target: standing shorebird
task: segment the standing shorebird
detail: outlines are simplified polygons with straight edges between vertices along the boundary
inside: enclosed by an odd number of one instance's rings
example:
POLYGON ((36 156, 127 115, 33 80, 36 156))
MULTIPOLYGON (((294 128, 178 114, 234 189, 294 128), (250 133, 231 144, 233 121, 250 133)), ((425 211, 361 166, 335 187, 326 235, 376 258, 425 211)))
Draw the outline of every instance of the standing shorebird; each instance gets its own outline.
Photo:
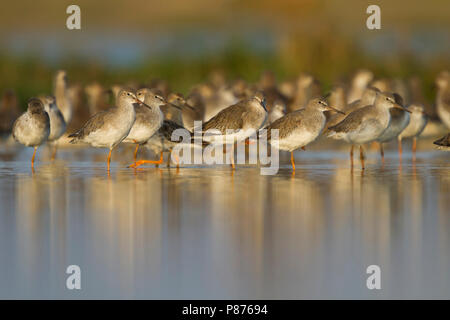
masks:
POLYGON ((440 150, 450 151, 450 133, 447 134, 447 135, 433 142, 433 144, 437 145, 440 150))
MULTIPOLYGON (((407 127, 410 121, 410 111, 405 111, 397 108, 393 108, 389 110, 390 114, 390 122, 387 128, 377 139, 380 145, 380 152, 382 159, 383 164, 384 162, 384 154, 383 143, 387 142, 397 137, 398 139, 398 149, 400 160, 402 155, 402 149, 401 140, 398 135, 407 127)), ((402 98, 398 95, 394 93, 394 97, 396 101, 399 105, 403 105, 402 98)))
MULTIPOLYGON (((373 87, 367 87, 363 92, 361 99, 354 101, 350 104, 346 105, 344 109, 341 110, 347 114, 336 113, 330 116, 326 125, 324 133, 329 135, 328 128, 333 126, 337 124, 343 120, 346 116, 356 110, 366 106, 371 105, 374 103, 376 96, 379 90, 373 87)), ((331 99, 330 102, 331 105, 331 99)))
POLYGON ((436 106, 437 104, 437 112, 441 120, 448 129, 450 129, 450 72, 446 71, 441 72, 436 80, 436 84, 438 88, 436 106))
POLYGON ((134 93, 130 91, 122 90, 119 94, 118 101, 118 105, 96 114, 89 119, 82 128, 75 133, 68 136, 72 138, 71 143, 84 142, 89 144, 94 147, 109 148, 109 152, 107 160, 108 173, 110 169, 110 163, 112 150, 126 138, 130 131, 135 121, 135 104, 141 103, 136 97, 134 93))
POLYGON ((73 107, 69 97, 67 85, 67 76, 65 70, 61 70, 57 72, 55 79, 54 95, 56 99, 56 104, 60 110, 64 117, 66 125, 69 125, 72 119, 73 113, 73 107))
POLYGON ((34 162, 37 148, 47 140, 50 134, 50 120, 49 116, 45 110, 42 102, 36 98, 31 98, 28 102, 28 110, 20 116, 14 123, 12 131, 12 134, 15 140, 24 145, 29 147, 33 147, 34 149, 33 155, 31 161, 31 166, 34 170, 34 162))
POLYGON ((218 134, 207 134, 203 135, 203 140, 214 144, 218 143, 223 145, 225 137, 225 144, 231 144, 231 165, 234 170, 234 141, 238 142, 244 140, 249 137, 252 133, 256 133, 262 126, 266 120, 267 116, 266 102, 264 96, 260 91, 256 95, 249 99, 241 101, 221 111, 203 125, 202 131, 213 130, 218 131, 218 134))
POLYGON ((318 98, 314 98, 308 102, 307 106, 303 109, 297 110, 287 114, 274 122, 267 127, 267 140, 272 144, 271 138, 273 129, 279 130, 278 147, 281 150, 287 151, 291 153, 291 162, 293 171, 295 172, 295 164, 293 152, 299 148, 303 148, 310 143, 317 139, 317 138, 325 127, 326 119, 324 112, 329 111, 334 111, 342 114, 343 112, 333 107, 329 106, 325 100, 318 98))
POLYGON ((394 95, 390 93, 378 93, 373 105, 367 106, 356 110, 351 113, 342 121, 336 125, 328 128, 329 132, 330 132, 328 136, 337 139, 342 139, 351 144, 352 145, 350 153, 351 163, 353 168, 353 149, 355 144, 360 146, 360 158, 362 167, 364 170, 364 153, 362 145, 374 141, 386 130, 389 125, 391 117, 389 110, 391 108, 399 108, 403 110, 408 110, 396 103, 394 95))
POLYGON ((64 118, 62 114, 58 108, 55 103, 55 98, 52 96, 39 97, 44 106, 45 110, 49 116, 50 122, 50 133, 47 140, 53 144, 53 150, 51 160, 55 159, 57 147, 57 140, 65 133, 66 129, 66 124, 64 118))
POLYGON ((156 132, 161 126, 165 117, 159 107, 165 104, 164 98, 154 89, 143 88, 137 91, 136 97, 141 103, 135 107, 136 118, 131 130, 124 141, 130 143, 136 143, 136 148, 134 154, 134 162, 136 162, 139 146, 146 143, 156 132))
POLYGON ((413 154, 413 159, 415 159, 416 147, 417 141, 417 137, 421 134, 425 127, 428 121, 428 116, 425 112, 425 108, 421 105, 413 104, 408 107, 411 113, 410 116, 410 120, 408 126, 398 135, 400 147, 401 149, 402 138, 413 138, 412 150, 413 154))

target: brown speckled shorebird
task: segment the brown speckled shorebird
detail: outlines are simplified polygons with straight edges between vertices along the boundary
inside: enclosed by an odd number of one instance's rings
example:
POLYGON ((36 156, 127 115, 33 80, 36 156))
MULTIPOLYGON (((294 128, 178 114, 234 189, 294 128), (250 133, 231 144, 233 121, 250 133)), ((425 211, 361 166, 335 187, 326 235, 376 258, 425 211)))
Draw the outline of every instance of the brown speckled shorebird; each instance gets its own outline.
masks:
POLYGON ((365 168, 364 161, 365 156, 362 145, 374 141, 385 131, 389 124, 391 116, 389 110, 391 108, 399 108, 403 110, 408 110, 396 103, 394 95, 390 93, 378 93, 373 105, 367 106, 356 110, 351 113, 342 121, 336 125, 328 128, 329 132, 330 132, 328 136, 337 139, 342 139, 351 144, 352 145, 350 153, 351 163, 353 168, 353 148, 355 144, 360 146, 360 155, 361 165, 363 169, 365 168))
MULTIPOLYGON (((372 105, 379 90, 373 87, 367 87, 363 92, 361 99, 355 101, 345 106, 344 110, 345 114, 336 113, 330 116, 326 125, 324 132, 325 135, 327 135, 331 132, 328 132, 328 128, 333 126, 337 124, 343 120, 346 116, 356 110, 369 105, 372 105)), ((330 102, 331 104, 331 99, 330 102)))
POLYGON ((267 139, 272 145, 272 129, 278 129, 278 149, 290 152, 291 154, 291 162, 293 171, 295 171, 294 151, 300 148, 304 149, 306 145, 314 141, 321 133, 325 126, 326 120, 324 112, 329 111, 334 111, 340 113, 344 113, 329 105, 324 99, 314 98, 308 102, 307 106, 303 109, 297 110, 287 114, 274 122, 267 127, 267 139))
POLYGON ((136 119, 130 132, 124 141, 130 143, 136 143, 136 148, 134 154, 134 162, 136 162, 139 146, 144 144, 153 136, 163 123, 164 117, 160 107, 165 104, 164 98, 159 93, 156 89, 143 88, 137 91, 136 98, 143 103, 141 103, 135 107, 136 119))
POLYGON ((207 133, 203 135, 203 140, 209 143, 216 143, 223 144, 223 143, 232 145, 230 153, 231 159, 231 165, 233 169, 235 168, 234 161, 234 141, 238 142, 244 140, 249 137, 252 133, 256 133, 262 126, 266 120, 267 116, 266 102, 263 93, 259 92, 250 99, 243 100, 221 111, 215 116, 205 123, 203 125, 202 130, 203 132, 215 130, 217 133, 207 133), (233 133, 227 132, 228 131, 233 131, 233 133))
POLYGON ((31 98, 28 102, 28 110, 20 116, 14 123, 12 131, 12 134, 15 140, 24 145, 29 147, 33 147, 34 149, 33 155, 31 161, 31 166, 34 170, 34 162, 38 146, 46 142, 50 134, 50 120, 49 116, 45 110, 42 101, 36 98, 31 98))
POLYGON ((74 138, 69 142, 73 143, 82 142, 90 144, 94 147, 109 148, 109 152, 107 160, 108 173, 110 169, 111 151, 125 139, 129 133, 135 121, 135 104, 141 103, 136 97, 134 93, 123 89, 119 94, 117 107, 113 107, 98 113, 91 117, 82 128, 68 137, 74 138))

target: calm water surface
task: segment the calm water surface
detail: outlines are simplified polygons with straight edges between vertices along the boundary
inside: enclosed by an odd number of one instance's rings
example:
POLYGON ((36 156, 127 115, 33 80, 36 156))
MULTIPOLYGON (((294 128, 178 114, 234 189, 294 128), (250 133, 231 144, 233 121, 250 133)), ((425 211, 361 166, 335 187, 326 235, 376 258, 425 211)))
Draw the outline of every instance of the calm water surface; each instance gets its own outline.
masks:
POLYGON ((297 173, 292 177, 286 156, 277 176, 260 176, 257 166, 240 166, 233 175, 227 166, 173 169, 148 167, 143 170, 125 169, 126 158, 116 154, 110 177, 106 174, 103 151, 61 150, 58 159, 52 166, 45 151, 41 151, 35 173, 28 168, 32 150, 19 149, 12 152, 2 151, 0 164, 0 298, 233 298, 237 299, 362 298, 450 298, 450 154, 436 151, 420 152, 416 162, 406 152, 401 168, 394 152, 387 153, 386 165, 382 167, 375 154, 371 154, 364 174, 357 166, 352 173, 348 165, 346 151, 297 153, 297 173), (79 265, 82 273, 81 290, 66 290, 66 267, 72 264, 79 265), (367 290, 366 285, 366 267, 372 263, 381 267, 381 290, 367 290))

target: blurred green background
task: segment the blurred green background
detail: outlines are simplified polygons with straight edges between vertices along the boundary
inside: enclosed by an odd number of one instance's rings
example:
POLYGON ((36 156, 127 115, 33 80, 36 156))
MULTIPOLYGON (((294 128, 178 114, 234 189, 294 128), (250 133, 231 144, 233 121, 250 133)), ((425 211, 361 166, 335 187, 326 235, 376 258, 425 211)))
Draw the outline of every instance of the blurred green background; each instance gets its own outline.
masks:
POLYGON ((310 72, 320 80, 326 90, 336 81, 348 79, 352 72, 361 67, 372 69, 378 77, 403 77, 418 75, 422 78, 427 98, 432 101, 434 76, 441 70, 450 68, 450 0, 422 1, 418 0, 376 1, 350 0, 343 1, 321 0, 251 0, 247 1, 227 0, 176 0, 156 1, 140 0, 118 1, 85 0, 75 1, 18 1, 2 1, 0 13, 0 91, 13 87, 23 103, 28 97, 51 91, 53 73, 58 69, 67 69, 70 83, 86 83, 98 81, 105 85, 123 83, 132 80, 144 83, 154 78, 168 79, 172 90, 186 93, 194 83, 206 80, 211 70, 219 69, 229 76, 255 81, 264 70, 272 70, 279 80, 294 76, 301 72, 310 72), (81 7, 81 30, 66 30, 66 7, 75 3, 81 7), (366 9, 371 3, 381 6, 381 30, 367 30, 366 25, 366 9))

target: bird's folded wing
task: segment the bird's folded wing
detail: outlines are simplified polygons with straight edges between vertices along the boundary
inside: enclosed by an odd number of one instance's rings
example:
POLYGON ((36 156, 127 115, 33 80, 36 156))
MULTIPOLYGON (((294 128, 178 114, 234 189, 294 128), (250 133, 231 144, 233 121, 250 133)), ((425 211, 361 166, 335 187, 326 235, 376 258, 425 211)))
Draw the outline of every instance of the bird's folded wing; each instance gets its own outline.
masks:
POLYGON ((90 118, 88 120, 81 129, 76 132, 73 134, 69 135, 69 137, 73 137, 82 138, 96 131, 103 126, 108 113, 105 111, 100 111, 94 115, 90 118))
POLYGON ((333 126, 329 127, 329 131, 340 132, 348 132, 356 130, 360 125, 364 119, 366 107, 363 108, 359 109, 358 109, 351 113, 339 123, 333 126))
POLYGON ((215 116, 208 121, 203 125, 202 132, 212 129, 218 130, 224 134, 225 134, 227 129, 232 130, 237 130, 242 129, 243 125, 243 119, 245 116, 247 110, 243 104, 245 102, 240 102, 221 111, 215 116))

